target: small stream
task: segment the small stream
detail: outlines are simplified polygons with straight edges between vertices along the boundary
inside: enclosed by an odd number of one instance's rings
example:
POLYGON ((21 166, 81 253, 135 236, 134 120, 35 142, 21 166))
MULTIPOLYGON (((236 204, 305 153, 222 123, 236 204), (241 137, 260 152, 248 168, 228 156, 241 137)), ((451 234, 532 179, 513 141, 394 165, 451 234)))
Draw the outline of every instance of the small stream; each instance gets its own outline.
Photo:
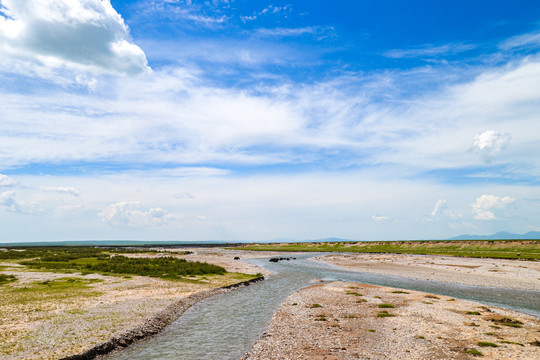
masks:
POLYGON ((312 284, 316 280, 331 281, 351 281, 421 291, 458 298, 477 301, 485 304, 517 310, 540 317, 540 291, 532 291, 470 286, 384 275, 342 270, 330 265, 313 261, 309 259, 322 254, 293 254, 296 260, 271 263, 266 259, 252 259, 246 261, 270 270, 275 274, 266 280, 247 287, 210 297, 194 305, 160 334, 107 357, 110 360, 190 359, 237 360, 250 350, 253 344, 266 328, 278 307, 292 292, 312 284))

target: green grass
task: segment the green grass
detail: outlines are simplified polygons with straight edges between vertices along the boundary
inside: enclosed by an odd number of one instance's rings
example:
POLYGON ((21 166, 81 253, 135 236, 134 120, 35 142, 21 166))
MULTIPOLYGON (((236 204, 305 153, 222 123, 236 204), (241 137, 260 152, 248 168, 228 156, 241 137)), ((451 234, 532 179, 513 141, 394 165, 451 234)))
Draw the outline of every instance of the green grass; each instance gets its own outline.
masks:
POLYGON ((358 296, 362 296, 364 295, 357 292, 352 291, 348 291, 344 294, 358 296))
POLYGON ((395 308, 395 306, 391 304, 384 303, 382 304, 378 304, 378 308, 395 308))
POLYGON ((368 329, 365 331, 372 332, 376 332, 376 330, 374 329, 368 329))
MULTIPOLYGON (((493 317, 488 320, 497 323, 495 324, 499 325, 516 328, 521 328, 523 324, 521 321, 516 320, 506 317, 493 317)), ((495 327, 495 325, 490 325, 491 327, 495 327)))
POLYGON ((0 274, 0 285, 1 285, 12 282, 16 281, 17 279, 14 275, 0 274))
POLYGON ((498 347, 498 345, 494 343, 483 341, 481 341, 477 343, 478 346, 483 347, 498 347))
POLYGON ((467 310, 466 315, 481 315, 481 313, 477 311, 468 311, 467 310))
POLYGON ((508 341, 504 340, 502 340, 498 342, 505 344, 512 344, 522 346, 522 347, 525 346, 524 344, 516 342, 508 341))
POLYGON ((399 294, 409 294, 409 292, 401 290, 395 290, 390 293, 399 294))
POLYGON ((526 259, 533 260, 540 259, 540 240, 481 240, 475 241, 471 240, 461 241, 420 241, 354 242, 319 243, 298 243, 276 244, 252 244, 241 248, 248 250, 263 251, 282 251, 293 252, 297 251, 336 252, 381 253, 444 255, 471 257, 515 259, 526 259))
POLYGON ((310 304, 310 308, 320 308, 323 306, 319 305, 321 304, 315 303, 311 305, 310 304))
MULTIPOLYGON (((162 253, 160 252, 172 253, 168 251, 160 251, 141 248, 137 249, 132 247, 92 246, 19 246, 7 247, 5 251, 0 251, 0 260, 16 260, 40 258, 45 261, 52 258, 56 261, 64 261, 73 260, 81 258, 106 258, 113 254, 126 254, 149 253, 162 253)), ((188 251, 182 252, 171 252, 180 255, 191 253, 188 251)))
POLYGON ((389 317, 394 317, 395 315, 390 313, 386 311, 383 311, 379 312, 376 316, 378 317, 376 318, 389 317))
POLYGON ((71 298, 83 295, 87 297, 100 295, 100 293, 91 289, 91 284, 103 281, 96 279, 84 279, 78 278, 66 277, 58 279, 40 282, 34 282, 22 287, 12 287, 5 289, 2 293, 3 302, 6 304, 21 305, 35 303, 42 303, 47 302, 52 303, 65 301, 71 298))
POLYGON ((138 275, 155 277, 174 280, 184 278, 188 276, 210 274, 225 274, 226 270, 222 267, 200 262, 193 262, 181 259, 171 257, 149 258, 130 258, 120 255, 113 256, 105 255, 98 255, 95 257, 73 257, 62 254, 58 256, 51 256, 20 262, 22 264, 34 269, 64 272, 74 272, 72 271, 99 273, 109 275, 138 275))
POLYGON ((475 356, 483 356, 483 354, 479 351, 475 349, 468 349, 464 351, 465 353, 475 356))

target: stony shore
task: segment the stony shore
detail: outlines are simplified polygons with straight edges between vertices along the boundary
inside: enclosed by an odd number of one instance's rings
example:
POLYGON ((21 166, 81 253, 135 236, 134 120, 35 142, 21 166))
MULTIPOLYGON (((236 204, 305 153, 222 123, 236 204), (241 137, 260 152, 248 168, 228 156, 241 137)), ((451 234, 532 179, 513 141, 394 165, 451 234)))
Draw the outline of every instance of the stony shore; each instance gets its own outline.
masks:
POLYGON ((250 360, 295 359, 326 360, 372 359, 471 359, 477 356, 487 359, 512 359, 531 360, 540 358, 540 319, 515 312, 493 307, 485 307, 478 303, 412 291, 353 283, 334 282, 303 289, 291 295, 281 306, 274 316, 268 328, 245 358, 250 360))

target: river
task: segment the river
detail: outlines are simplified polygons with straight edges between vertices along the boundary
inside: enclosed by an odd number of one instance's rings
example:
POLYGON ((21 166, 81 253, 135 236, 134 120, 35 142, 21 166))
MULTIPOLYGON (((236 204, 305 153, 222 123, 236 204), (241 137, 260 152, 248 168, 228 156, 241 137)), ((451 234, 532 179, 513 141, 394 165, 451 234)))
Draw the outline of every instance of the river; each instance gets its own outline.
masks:
POLYGON ((313 261, 309 259, 322 254, 293 254, 294 260, 272 263, 265 259, 245 260, 275 273, 266 280, 247 287, 210 297, 194 305, 160 334, 107 357, 108 360, 192 359, 237 360, 250 350, 253 344, 267 327, 273 314, 279 306, 292 292, 310 285, 319 280, 328 281, 351 281, 420 291, 480 302, 486 304, 520 311, 540 317, 540 291, 532 291, 470 286, 392 276, 342 270, 330 265, 313 261))

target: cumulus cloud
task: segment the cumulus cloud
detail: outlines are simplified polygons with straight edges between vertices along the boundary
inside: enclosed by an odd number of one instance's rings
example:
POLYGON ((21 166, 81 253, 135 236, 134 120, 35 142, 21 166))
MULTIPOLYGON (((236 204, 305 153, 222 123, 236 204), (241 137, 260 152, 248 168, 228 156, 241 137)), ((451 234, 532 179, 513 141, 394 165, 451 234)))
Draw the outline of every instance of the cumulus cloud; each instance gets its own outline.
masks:
POLYGON ((17 183, 15 180, 6 175, 0 174, 0 186, 7 187, 11 187, 16 185, 17 183))
POLYGON ((148 69, 145 54, 130 38, 129 30, 122 18, 111 5, 110 0, 0 0, 3 7, 0 13, 0 50, 4 57, 10 57, 15 60, 27 60, 50 67, 65 67, 128 74, 136 74, 148 69))
POLYGON ((493 195, 486 195, 484 194, 476 199, 476 200, 472 205, 472 211, 474 215, 474 219, 481 220, 492 220, 497 219, 493 211, 496 209, 503 209, 509 204, 513 203, 515 199, 508 196, 500 197, 493 195))
POLYGON ((160 207, 152 208, 147 210, 141 209, 141 205, 140 202, 134 201, 132 202, 120 202, 108 205, 108 207, 98 214, 103 221, 109 222, 114 225, 126 225, 132 227, 154 227, 163 225, 179 218, 175 215, 160 207))
POLYGON ((372 219, 377 222, 381 222, 389 220, 389 217, 378 215, 374 215, 373 214, 372 219))
POLYGON ((39 188, 41 191, 50 192, 62 193, 71 195, 75 196, 79 196, 81 192, 77 189, 70 187, 59 187, 43 186, 39 188))
POLYGON ((507 133, 504 133, 498 130, 488 130, 478 134, 474 137, 472 150, 476 152, 487 162, 489 162, 493 159, 494 155, 502 151, 508 144, 511 139, 511 135, 507 133))

